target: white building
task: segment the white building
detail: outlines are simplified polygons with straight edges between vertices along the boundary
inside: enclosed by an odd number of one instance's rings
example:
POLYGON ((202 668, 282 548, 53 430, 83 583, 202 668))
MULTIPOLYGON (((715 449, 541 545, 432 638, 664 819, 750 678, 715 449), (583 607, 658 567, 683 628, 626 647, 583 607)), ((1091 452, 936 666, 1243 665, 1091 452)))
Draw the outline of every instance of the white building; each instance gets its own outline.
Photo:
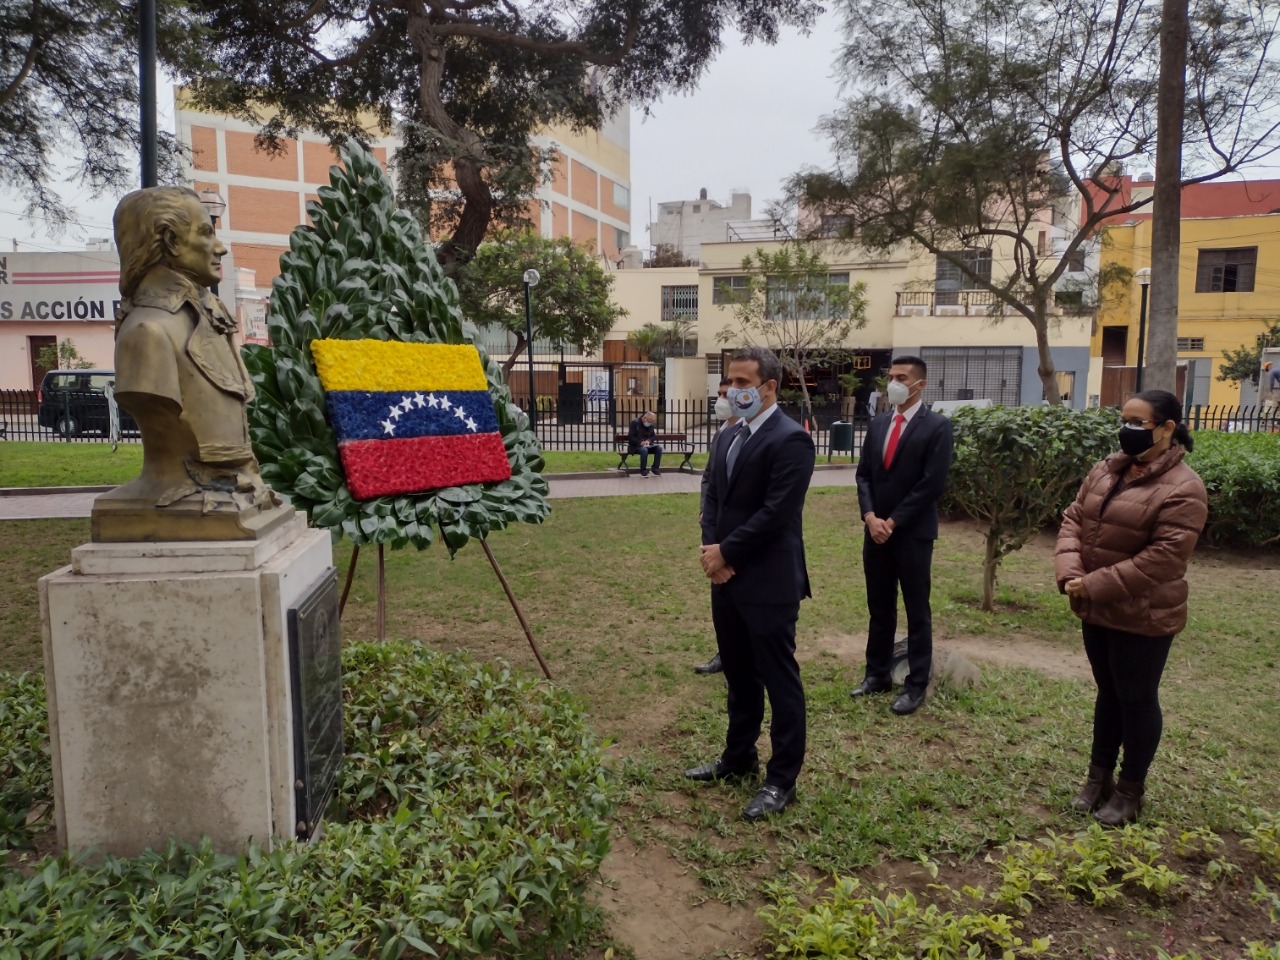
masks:
POLYGON ((695 263, 701 262, 701 247, 703 243, 714 243, 743 239, 733 235, 731 223, 751 220, 751 196, 746 190, 734 190, 727 205, 708 198, 708 191, 703 187, 697 200, 674 201, 658 203, 656 220, 649 225, 649 243, 653 252, 665 248, 678 252, 695 263))

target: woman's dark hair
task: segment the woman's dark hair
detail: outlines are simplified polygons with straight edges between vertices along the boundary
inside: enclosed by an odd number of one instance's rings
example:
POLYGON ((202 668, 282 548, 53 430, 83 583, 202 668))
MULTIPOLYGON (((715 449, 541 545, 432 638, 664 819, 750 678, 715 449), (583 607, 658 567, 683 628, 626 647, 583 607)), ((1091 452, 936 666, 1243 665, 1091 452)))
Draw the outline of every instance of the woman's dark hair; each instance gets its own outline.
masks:
POLYGON ((1160 424, 1170 421, 1176 423, 1173 440, 1190 452, 1193 448, 1194 442, 1182 419, 1182 404, 1174 394, 1161 390, 1146 390, 1133 395, 1132 399, 1137 399, 1151 406, 1156 421, 1160 424))

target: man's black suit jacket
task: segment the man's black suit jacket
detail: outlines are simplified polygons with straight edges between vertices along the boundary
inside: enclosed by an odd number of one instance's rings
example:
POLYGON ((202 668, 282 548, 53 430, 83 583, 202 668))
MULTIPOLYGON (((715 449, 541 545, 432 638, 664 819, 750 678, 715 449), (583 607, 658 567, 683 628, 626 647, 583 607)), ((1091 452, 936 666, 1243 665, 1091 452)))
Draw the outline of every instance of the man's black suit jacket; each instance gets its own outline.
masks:
POLYGON ((890 467, 885 469, 883 451, 896 411, 891 408, 889 412, 874 418, 867 431, 856 472, 856 477, 861 517, 872 511, 878 518, 894 520, 894 535, 917 539, 936 539, 938 535, 938 502, 945 490, 953 451, 952 428, 948 418, 925 409, 918 410, 905 425, 890 467))
MULTIPOLYGON (((810 435, 780 410, 775 410, 740 449, 731 479, 727 470, 727 458, 735 432, 727 432, 717 440, 714 460, 708 464, 710 475, 704 490, 701 524, 703 545, 719 544, 723 558, 736 574, 725 584, 712 589, 723 590, 736 601, 755 603, 798 603, 810 594, 802 532, 802 509, 814 467, 814 446, 810 435)), ((744 421, 738 429, 748 428, 744 421)))

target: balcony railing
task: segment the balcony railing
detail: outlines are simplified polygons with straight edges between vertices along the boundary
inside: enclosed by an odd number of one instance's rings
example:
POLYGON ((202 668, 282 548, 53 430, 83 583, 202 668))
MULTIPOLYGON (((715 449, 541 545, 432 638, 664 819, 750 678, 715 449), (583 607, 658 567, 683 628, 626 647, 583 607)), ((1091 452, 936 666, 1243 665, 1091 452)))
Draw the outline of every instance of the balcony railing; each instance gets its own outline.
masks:
POLYGON ((926 316, 949 315, 980 316, 1005 312, 1008 308, 998 303, 993 292, 982 290, 924 290, 920 291, 900 291, 896 293, 895 316, 926 316))

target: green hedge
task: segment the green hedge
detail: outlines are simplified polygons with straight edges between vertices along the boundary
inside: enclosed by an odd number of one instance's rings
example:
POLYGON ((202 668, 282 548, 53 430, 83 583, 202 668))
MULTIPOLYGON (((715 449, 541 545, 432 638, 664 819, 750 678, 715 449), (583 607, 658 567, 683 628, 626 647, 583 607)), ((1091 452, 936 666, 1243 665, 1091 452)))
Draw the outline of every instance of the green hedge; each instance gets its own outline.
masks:
POLYGON ((1194 436, 1195 446, 1187 461, 1201 477, 1207 488, 1209 503, 1209 517, 1202 541, 1219 547, 1253 547, 1280 543, 1280 435, 1267 433, 1230 433, 1215 431, 1197 431, 1194 436))
MULTIPOLYGON (((437 655, 411 644, 354 645, 345 652, 348 752, 338 796, 344 815, 326 824, 321 840, 309 846, 285 844, 269 854, 253 848, 237 857, 177 844, 134 858, 88 862, 61 855, 0 876, 0 960, 58 958, 185 958, 504 957, 545 957, 579 941, 595 916, 586 891, 608 849, 608 816, 613 811, 599 744, 567 697, 546 685, 514 679, 507 670, 437 655)), ((38 684, 28 679, 3 681, 22 706, 5 710, 6 724, 26 718, 27 731, 3 730, 7 769, 31 765, 31 737, 45 738, 38 684)), ((0 794, 11 822, 47 794, 48 758, 41 773, 27 769, 22 788, 0 794)))

